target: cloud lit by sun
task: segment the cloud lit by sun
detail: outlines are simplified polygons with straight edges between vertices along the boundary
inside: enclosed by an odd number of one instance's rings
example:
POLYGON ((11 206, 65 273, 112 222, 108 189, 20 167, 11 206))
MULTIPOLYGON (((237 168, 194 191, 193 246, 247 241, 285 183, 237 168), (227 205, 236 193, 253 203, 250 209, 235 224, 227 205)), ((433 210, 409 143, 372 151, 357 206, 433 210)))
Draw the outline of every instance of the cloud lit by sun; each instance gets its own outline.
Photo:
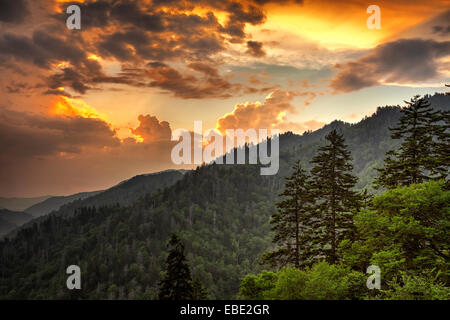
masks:
MULTIPOLYGON (((69 97, 60 96, 50 109, 50 114, 54 115, 65 116, 91 118, 96 118, 106 120, 104 116, 102 115, 96 110, 80 99, 68 98, 69 97)), ((61 87, 57 90, 62 91, 65 89, 61 87)))
MULTIPOLYGON (((408 5, 386 1, 378 1, 381 12, 381 30, 368 30, 366 26, 366 20, 369 16, 366 11, 367 5, 355 2, 341 2, 306 1, 301 5, 283 6, 275 3, 267 5, 267 20, 261 29, 275 30, 292 34, 312 40, 325 46, 330 49, 336 49, 349 47, 360 48, 371 48, 398 33, 429 18, 438 13, 441 9, 439 5, 435 6, 414 4, 408 5)), ((250 26, 248 30, 257 33, 260 26, 250 26)))
POLYGON ((89 54, 88 57, 89 60, 94 60, 98 61, 101 60, 101 57, 95 54, 89 54))
POLYGON ((141 135, 134 133, 132 128, 129 128, 129 132, 130 134, 137 142, 142 143, 144 142, 144 138, 141 135))

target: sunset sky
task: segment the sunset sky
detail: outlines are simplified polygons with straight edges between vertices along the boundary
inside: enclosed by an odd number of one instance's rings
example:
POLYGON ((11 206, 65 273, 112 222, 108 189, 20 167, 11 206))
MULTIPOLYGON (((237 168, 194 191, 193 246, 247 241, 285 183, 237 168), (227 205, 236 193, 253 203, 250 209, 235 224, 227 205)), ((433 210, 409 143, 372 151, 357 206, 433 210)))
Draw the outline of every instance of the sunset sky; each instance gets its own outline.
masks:
POLYGON ((445 91, 444 83, 450 83, 450 0, 407 1, 345 1, 195 0, 111 1, 6 0, 0 2, 0 104, 0 197, 61 195, 107 188, 134 175, 178 167, 170 161, 170 152, 174 144, 170 139, 172 131, 179 128, 192 130, 194 120, 203 120, 203 129, 272 128, 299 133, 317 129, 336 119, 354 123, 374 112, 378 106, 402 104, 414 95, 445 91), (68 30, 66 7, 76 3, 81 9, 81 30, 68 30), (381 8, 381 29, 368 29, 366 8, 374 3, 381 8))

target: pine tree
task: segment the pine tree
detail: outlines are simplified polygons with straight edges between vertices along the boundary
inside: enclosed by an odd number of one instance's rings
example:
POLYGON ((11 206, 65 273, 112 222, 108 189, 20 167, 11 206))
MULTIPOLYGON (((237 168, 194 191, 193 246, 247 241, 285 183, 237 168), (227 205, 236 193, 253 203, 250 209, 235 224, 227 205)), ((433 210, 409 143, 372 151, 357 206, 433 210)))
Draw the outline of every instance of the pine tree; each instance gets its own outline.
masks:
POLYGON ((164 277, 159 284, 159 300, 189 300, 193 299, 194 289, 192 283, 191 271, 187 263, 184 251, 184 246, 176 234, 173 233, 168 243, 169 253, 166 262, 166 271, 164 277))
POLYGON ((429 180, 442 178, 447 173, 446 163, 442 161, 441 155, 444 152, 448 153, 439 141, 445 131, 444 127, 438 124, 443 118, 439 111, 433 111, 429 102, 419 96, 415 96, 407 103, 407 107, 401 109, 402 115, 397 126, 389 129, 393 132, 390 138, 403 140, 399 150, 391 150, 387 152, 387 156, 384 162, 384 167, 378 170, 380 174, 375 182, 377 186, 381 186, 390 189, 400 185, 409 185, 424 182, 429 180))
POLYGON ((448 170, 450 162, 450 111, 441 111, 439 115, 435 121, 439 121, 440 125, 434 125, 436 138, 433 142, 433 154, 435 161, 435 171, 439 172, 441 178, 447 179, 448 175, 448 170))
POLYGON ((357 178, 350 173, 353 169, 351 156, 344 142, 344 137, 335 130, 333 130, 325 137, 329 144, 319 148, 318 153, 311 161, 314 166, 311 170, 312 186, 311 193, 315 200, 315 216, 312 223, 315 232, 314 239, 316 257, 324 257, 331 263, 337 263, 337 247, 340 241, 353 235, 353 215, 362 205, 362 196, 358 193, 352 190, 357 182, 357 178))
POLYGON ((198 279, 195 279, 193 282, 193 299, 196 300, 207 300, 208 298, 208 293, 202 282, 198 279))
POLYGON ((309 219, 310 194, 308 188, 308 177, 298 161, 293 167, 293 174, 289 177, 287 177, 284 191, 279 195, 285 199, 276 204, 278 211, 272 215, 271 223, 272 229, 275 233, 273 241, 278 247, 276 250, 266 253, 263 257, 263 261, 269 263, 273 266, 284 266, 290 264, 298 268, 302 265, 308 264, 308 248, 310 229, 308 221, 309 219))

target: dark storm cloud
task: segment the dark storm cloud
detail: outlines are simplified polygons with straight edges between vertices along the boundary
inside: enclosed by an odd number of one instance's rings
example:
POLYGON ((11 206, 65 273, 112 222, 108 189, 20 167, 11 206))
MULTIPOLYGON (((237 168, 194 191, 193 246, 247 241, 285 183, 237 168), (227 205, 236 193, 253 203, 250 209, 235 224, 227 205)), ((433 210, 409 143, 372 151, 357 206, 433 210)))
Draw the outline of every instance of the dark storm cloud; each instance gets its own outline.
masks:
POLYGON ((236 94, 242 89, 242 85, 238 84, 234 84, 220 77, 217 70, 214 68, 201 63, 192 63, 188 65, 189 68, 198 72, 203 76, 198 77, 191 74, 183 74, 173 68, 166 66, 161 66, 151 67, 148 69, 147 76, 150 80, 149 85, 151 87, 155 87, 174 93, 175 96, 187 99, 196 99, 216 97, 221 98, 228 97, 232 94, 236 94))
POLYGON ((75 68, 70 67, 64 68, 59 72, 53 74, 48 78, 47 83, 50 89, 56 89, 60 87, 70 87, 78 93, 83 94, 87 92, 91 88, 89 84, 95 81, 93 79, 104 76, 100 66, 97 61, 91 61, 87 60, 85 65, 75 68))
POLYGON ((137 87, 145 87, 147 86, 147 82, 145 82, 142 78, 141 80, 142 74, 142 72, 137 73, 133 73, 130 72, 126 73, 119 73, 118 75, 114 76, 99 76, 92 79, 92 83, 96 83, 99 84, 103 83, 116 84, 123 84, 132 86, 137 87))
POLYGON ((27 0, 2 0, 0 3, 0 21, 8 23, 18 23, 23 22, 26 17, 28 16, 29 12, 28 4, 27 0))
POLYGON ((262 8, 253 5, 249 5, 246 10, 240 2, 229 2, 224 9, 229 13, 228 19, 225 26, 219 28, 219 31, 237 38, 245 38, 245 24, 249 23, 254 25, 261 24, 265 21, 266 17, 262 9, 262 8))
POLYGON ((148 9, 144 9, 139 1, 122 1, 101 0, 94 2, 90 1, 84 2, 73 2, 60 4, 60 6, 62 13, 53 15, 54 18, 64 23, 67 17, 65 13, 66 8, 70 5, 75 5, 79 6, 82 13, 82 29, 89 29, 95 27, 103 28, 115 22, 118 22, 122 24, 129 24, 137 26, 147 30, 156 32, 164 30, 162 15, 153 13, 148 9))
POLYGON ((165 28, 163 22, 163 18, 162 14, 143 11, 146 9, 141 8, 138 3, 133 1, 134 2, 128 2, 118 4, 113 6, 111 10, 111 17, 117 20, 122 23, 129 23, 148 31, 157 32, 162 32, 165 28))
POLYGON ((29 37, 16 35, 11 33, 6 33, 0 37, 0 57, 2 56, 6 59, 11 59, 28 62, 46 70, 50 69, 52 65, 62 61, 68 62, 71 65, 62 69, 54 73, 48 77, 47 82, 50 92, 59 87, 70 87, 75 91, 82 94, 86 93, 90 88, 89 83, 93 77, 103 76, 101 65, 96 60, 89 60, 85 51, 82 47, 82 43, 75 41, 67 41, 61 37, 56 37, 47 33, 42 30, 37 30, 29 37))
POLYGON ((244 8, 244 6, 239 2, 231 2, 227 5, 226 10, 229 14, 229 20, 232 21, 247 22, 254 25, 260 24, 264 22, 266 17, 262 9, 259 7, 253 5, 249 5, 248 8, 244 8))
POLYGON ((154 68, 161 67, 167 67, 167 65, 163 63, 156 61, 154 62, 148 62, 147 65, 154 68))
POLYGON ((75 5, 79 6, 82 13, 82 29, 88 29, 94 27, 98 27, 102 28, 108 25, 110 21, 110 13, 111 9, 112 1, 106 0, 100 0, 95 2, 87 2, 83 3, 74 1, 75 2, 65 3, 61 4, 62 13, 53 15, 53 17, 62 23, 65 23, 67 18, 66 9, 69 5, 75 5))
POLYGON ((34 44, 39 48, 45 51, 46 55, 46 59, 45 64, 52 60, 66 60, 70 61, 73 65, 78 65, 82 63, 86 60, 86 55, 85 51, 81 47, 66 39, 55 37, 49 34, 42 31, 35 31, 32 38, 34 44))
POLYGON ((304 1, 302 0, 253 0, 253 2, 258 4, 261 5, 267 4, 270 3, 290 3, 303 4, 304 1))
POLYGON ((218 20, 212 12, 208 12, 205 17, 194 15, 182 14, 176 13, 166 16, 167 26, 167 31, 174 32, 178 34, 199 34, 203 28, 218 28, 219 24, 218 20))
POLYGON ((441 36, 446 36, 450 34, 450 22, 449 24, 450 18, 450 9, 437 16, 432 18, 433 24, 431 25, 431 29, 432 33, 441 36))
POLYGON ((439 74, 439 59, 450 55, 450 41, 438 42, 433 40, 413 39, 402 39, 395 41, 380 45, 366 55, 355 61, 335 66, 340 70, 331 82, 331 87, 338 92, 348 92, 368 87, 382 84, 383 82, 390 83, 411 83, 424 81, 436 78, 439 74))
POLYGON ((7 84, 6 89, 8 93, 24 93, 32 89, 34 89, 26 83, 22 82, 17 82, 13 81, 8 85, 7 84))
POLYGON ((221 40, 218 36, 214 35, 202 35, 196 37, 188 38, 184 38, 182 42, 186 48, 188 56, 198 59, 206 58, 207 57, 222 50, 223 49, 223 45, 221 40))
POLYGON ((436 25, 435 27, 434 25, 432 29, 434 34, 442 35, 446 35, 450 34, 450 25, 444 26, 436 25))
MULTIPOLYGON (((124 61, 133 59, 134 54, 130 47, 127 46, 128 43, 127 34, 120 32, 118 32, 105 37, 103 41, 98 44, 98 49, 102 56, 107 57, 114 57, 120 60, 124 61)), ((144 43, 149 42, 146 38, 144 43)), ((128 40, 132 41, 132 37, 128 40)), ((143 37, 146 35, 142 33, 143 37)))
POLYGON ((7 56, 32 62, 40 66, 45 66, 45 52, 41 49, 35 46, 32 40, 28 37, 15 35, 16 34, 7 33, 0 36, 0 56, 7 57, 7 56))
POLYGON ((198 63, 191 63, 187 66, 193 70, 200 72, 208 76, 213 77, 219 77, 219 74, 217 69, 211 66, 204 63, 196 62, 198 63))
MULTIPOLYGON (((83 13, 83 28, 100 27, 104 27, 117 22, 124 26, 135 26, 151 32, 176 31, 183 33, 198 31, 197 27, 212 26, 219 26, 216 18, 212 12, 207 14, 206 18, 191 14, 189 15, 177 12, 167 12, 162 8, 169 8, 180 11, 193 9, 195 5, 217 9, 227 12, 229 15, 229 24, 236 23, 240 24, 245 23, 258 24, 264 22, 265 16, 259 1, 246 1, 244 5, 239 1, 208 1, 204 0, 198 1, 153 1, 149 3, 134 0, 122 1, 99 0, 95 2, 76 2, 64 3, 60 5, 63 13, 69 4, 73 4, 78 5, 83 13)), ((67 19, 64 14, 55 15, 53 17, 61 21, 67 19)), ((265 1, 265 3, 276 1, 265 1)))
POLYGON ((147 59, 156 60, 169 59, 175 57, 180 57, 184 54, 183 49, 175 48, 177 43, 164 37, 148 33, 140 29, 134 28, 124 31, 119 31, 106 36, 96 45, 99 54, 105 57, 112 57, 120 61, 126 61, 147 59))
POLYGON ((62 91, 57 89, 48 89, 48 90, 43 93, 43 94, 48 95, 65 96, 65 97, 72 98, 72 95, 69 93, 63 90, 62 91))
POLYGON ((248 41, 247 44, 247 49, 248 47, 247 53, 255 57, 260 57, 265 56, 266 53, 265 52, 263 49, 263 44, 262 42, 254 41, 248 41))
POLYGON ((39 67, 48 68, 51 62, 54 62, 62 60, 67 60, 76 65, 78 65, 86 60, 86 53, 77 45, 63 39, 52 36, 40 30, 34 32, 31 38, 29 37, 7 33, 0 36, 0 56, 3 56, 28 61, 33 63, 39 67))
POLYGON ((99 119, 76 117, 53 117, 9 110, 0 109, 0 142, 2 154, 7 154, 9 158, 43 156, 50 155, 61 152, 79 153, 83 147, 101 147, 107 146, 111 147, 120 145, 120 140, 116 137, 114 132, 107 123, 99 119))
MULTIPOLYGON (((99 0, 98 1, 70 2, 59 4, 60 13, 50 13, 52 17, 57 19, 34 31, 32 35, 19 35, 8 31, 0 32, 0 64, 31 63, 45 70, 48 88, 44 93, 55 94, 59 87, 70 88, 78 94, 83 94, 103 83, 115 83, 141 87, 146 86, 161 88, 183 98, 228 97, 241 89, 244 85, 232 84, 220 75, 215 67, 214 74, 191 75, 189 71, 202 72, 195 63, 200 61, 210 64, 214 62, 216 54, 226 50, 230 43, 244 43, 247 36, 245 32, 246 23, 256 25, 264 22, 266 18, 263 6, 270 1, 197 0, 187 1, 145 1, 125 0, 121 1, 99 0), (120 72, 114 75, 106 75, 97 61, 88 58, 88 53, 93 53, 104 58, 120 61, 122 68, 128 68, 129 63, 135 65, 138 72, 120 72), (82 32, 70 32, 65 28, 66 10, 71 3, 80 6, 82 15, 82 32), (213 12, 206 12, 200 16, 192 11, 196 6, 212 10, 217 9, 228 14, 222 26, 213 12), (154 70, 149 73, 143 68, 150 60, 165 64, 158 69, 156 65, 148 64, 154 70), (174 63, 185 65, 177 70, 168 66, 174 63), (190 91, 182 93, 182 89, 190 91)), ((262 44, 256 41, 248 41, 248 54, 259 57, 264 55, 262 44)), ((242 88, 248 92, 253 88, 242 88)))

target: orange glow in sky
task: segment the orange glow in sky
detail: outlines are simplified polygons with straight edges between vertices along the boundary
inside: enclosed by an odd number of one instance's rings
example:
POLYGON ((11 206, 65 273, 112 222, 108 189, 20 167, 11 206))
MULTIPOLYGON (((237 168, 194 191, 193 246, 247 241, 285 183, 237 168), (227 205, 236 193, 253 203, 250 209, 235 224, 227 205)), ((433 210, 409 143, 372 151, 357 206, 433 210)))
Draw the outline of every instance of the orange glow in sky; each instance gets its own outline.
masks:
POLYGON ((267 20, 263 27, 272 30, 283 31, 296 34, 307 38, 333 49, 349 47, 364 48, 371 48, 381 43, 385 39, 406 29, 430 18, 442 9, 438 6, 422 6, 416 3, 410 6, 393 2, 383 1, 377 2, 381 13, 381 30, 367 30, 366 21, 370 15, 365 11, 370 4, 364 5, 350 2, 306 1, 301 5, 282 6, 275 4, 267 5, 267 20))
MULTIPOLYGON (((55 103, 50 110, 50 114, 55 115, 61 115, 75 117, 77 116, 87 118, 96 118, 106 120, 104 116, 100 114, 93 108, 83 101, 84 100, 65 97, 58 97, 58 99, 55 103)), ((62 91, 65 89, 61 87, 57 90, 62 91)))

